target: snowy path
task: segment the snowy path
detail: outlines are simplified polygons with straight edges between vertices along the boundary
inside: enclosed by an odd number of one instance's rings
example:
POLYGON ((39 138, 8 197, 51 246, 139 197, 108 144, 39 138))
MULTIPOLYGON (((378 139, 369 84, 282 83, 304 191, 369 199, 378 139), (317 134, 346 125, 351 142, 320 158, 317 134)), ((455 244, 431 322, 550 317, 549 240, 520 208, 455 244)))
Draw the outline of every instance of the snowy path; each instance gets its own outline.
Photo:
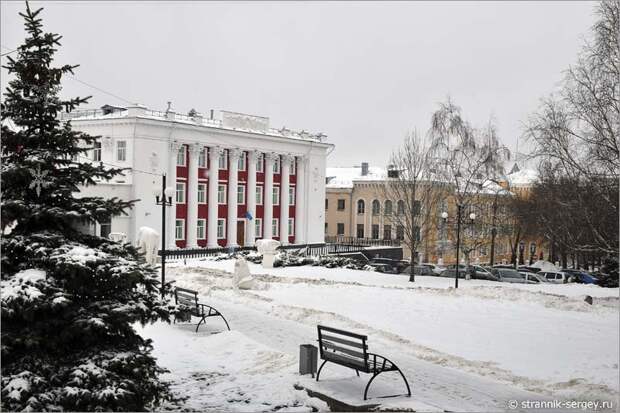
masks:
MULTIPOLYGON (((508 400, 546 400, 550 397, 530 392, 486 378, 444 367, 409 356, 401 344, 384 340, 380 348, 390 348, 388 357, 396 361, 408 378, 413 392, 413 398, 440 410, 457 411, 490 411, 505 410, 508 400)), ((266 312, 264 308, 247 306, 247 300, 242 304, 226 299, 220 298, 220 294, 213 294, 209 299, 222 313, 229 315, 229 322, 234 329, 269 347, 297 357, 300 344, 313 343, 316 339, 316 327, 282 318, 266 312)), ((348 370, 343 370, 326 365, 322 378, 327 379, 335 372, 346 375, 348 370)), ((391 388, 402 392, 402 383, 398 377, 390 377, 386 376, 382 380, 392 382, 391 388)), ((359 381, 359 400, 361 405, 362 394, 365 382, 359 381)), ((370 337, 370 346, 377 344, 381 341, 370 337)), ((353 378, 350 369, 348 373, 353 378)))
MULTIPOLYGON (((231 290, 231 261, 188 261, 188 265, 173 265, 169 274, 178 286, 198 290, 204 299, 224 313, 241 341, 248 340, 280 355, 271 369, 282 372, 276 380, 288 392, 296 381, 320 391, 330 387, 350 404, 363 404, 362 393, 368 377, 356 378, 351 371, 327 364, 319 385, 295 373, 300 344, 316 343, 316 324, 329 325, 368 334, 370 350, 390 358, 400 366, 412 386, 413 398, 396 398, 389 406, 411 408, 421 411, 504 411, 509 400, 586 400, 617 398, 617 386, 612 383, 618 372, 617 356, 618 290, 578 285, 550 285, 534 288, 470 281, 457 291, 446 287, 446 280, 435 277, 422 278, 413 288, 404 278, 360 271, 311 267, 278 268, 267 271, 256 265, 249 266, 259 281, 258 289, 250 291, 231 290), (582 296, 591 292, 597 298, 595 307, 584 304, 582 296)), ((403 392, 405 387, 398 376, 386 374, 374 382, 369 396, 403 392)), ((294 392, 277 395, 282 400, 294 400, 293 405, 307 410, 316 399, 307 400, 294 392)), ((267 378, 255 377, 252 386, 265 387, 267 378)), ((216 320, 209 320, 209 330, 221 327, 216 320)), ((254 389, 257 399, 265 391, 254 389)))

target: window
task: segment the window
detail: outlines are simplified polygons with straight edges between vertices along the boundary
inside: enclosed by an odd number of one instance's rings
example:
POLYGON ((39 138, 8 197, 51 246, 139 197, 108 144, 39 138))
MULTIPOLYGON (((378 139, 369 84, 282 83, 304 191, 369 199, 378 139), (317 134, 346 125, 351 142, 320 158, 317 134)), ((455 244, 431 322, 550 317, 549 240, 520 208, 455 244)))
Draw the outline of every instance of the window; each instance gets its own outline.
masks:
POLYGON ((289 187, 289 206, 291 206, 295 205, 295 187, 289 187))
POLYGON ((180 204, 184 204, 185 202, 185 192, 186 184, 182 182, 177 182, 176 187, 176 203, 180 204))
POLYGON ((365 204, 364 200, 358 200, 357 205, 357 213, 360 214, 364 214, 365 212, 365 204))
POLYGON ((421 240, 421 232, 420 227, 416 226, 413 228, 414 232, 415 240, 416 242, 420 242, 421 240))
POLYGON ((100 222, 100 237, 108 239, 112 229, 111 222, 111 218, 108 218, 104 221, 100 222))
POLYGON ((397 225, 396 230, 396 239, 399 240, 404 240, 404 226, 402 225, 397 225))
POLYGON ((226 150, 222 150, 220 154, 218 160, 218 168, 221 170, 226 170, 227 168, 227 152, 226 150))
POLYGON ((243 185, 239 185, 237 188, 237 203, 241 205, 244 204, 245 204, 245 186, 243 185))
POLYGON ((392 213, 392 201, 388 200, 385 201, 385 206, 384 211, 385 215, 391 215, 392 213))
POLYGON ((218 239, 222 239, 225 238, 226 228, 226 220, 224 219, 218 219, 217 228, 217 237, 218 239))
POLYGON ((99 142, 95 142, 93 148, 93 161, 101 161, 101 143, 99 142))
POLYGON ((241 171, 245 171, 246 169, 246 157, 245 152, 241 152, 238 161, 238 170, 241 171))
POLYGON ((258 154, 257 153, 256 162, 256 171, 259 173, 263 173, 264 171, 264 167, 263 169, 264 163, 264 157, 262 153, 258 154))
POLYGON ((357 238, 364 238, 364 224, 357 224, 357 238))
POLYGON ((272 189, 272 201, 273 205, 279 205, 280 195, 280 188, 274 186, 272 189))
POLYGON ((198 155, 198 167, 204 168, 207 166, 206 161, 206 157, 205 148, 201 148, 198 155))
POLYGON ((203 183, 199 183, 198 186, 197 199, 199 204, 206 204, 206 187, 207 185, 203 183))
POLYGON ((220 184, 218 186, 218 204, 226 204, 226 185, 220 184))
POLYGON ((383 237, 386 241, 387 240, 391 239, 391 225, 384 225, 384 232, 383 237))
POLYGON ((345 209, 345 199, 338 199, 337 202, 337 210, 341 211, 345 209))
POLYGON ((415 200, 413 204, 413 214, 415 215, 419 215, 421 211, 421 205, 420 201, 416 200, 415 200))
POLYGON ((344 223, 337 223, 337 235, 344 235, 345 229, 344 223))
POLYGON ((378 239, 379 237, 379 225, 377 224, 373 224, 372 227, 372 233, 371 235, 372 239, 378 239))
POLYGON ((263 186, 257 186, 256 189, 256 204, 259 205, 263 205, 263 186))
POLYGON ((325 202, 325 210, 329 209, 328 208, 328 200, 326 197, 325 202))
POLYGON ((272 219, 272 236, 278 237, 279 235, 279 219, 275 218, 276 219, 272 219))
POLYGON ((126 159, 126 141, 122 140, 117 142, 117 161, 125 161, 126 159))
POLYGON ((294 156, 291 161, 290 172, 291 175, 296 175, 296 159, 294 156))
POLYGON ((275 174, 279 174, 280 172, 280 158, 281 157, 277 156, 274 158, 273 167, 273 173, 275 174))
POLYGON ((260 218, 256 218, 255 221, 255 237, 257 238, 261 238, 262 236, 262 219, 260 218))
POLYGON ((198 219, 197 222, 197 239, 204 239, 206 238, 205 235, 206 219, 198 219))
POLYGON ((328 224, 326 221, 325 226, 325 231, 324 229, 326 235, 328 231, 328 224))
POLYGON ((288 221, 288 236, 293 236, 294 234, 294 218, 289 218, 288 221))
POLYGON ((405 204, 403 200, 399 200, 397 203, 397 214, 399 215, 403 215, 405 212, 405 204))
POLYGON ((379 215, 380 211, 380 202, 377 200, 373 200, 372 205, 372 214, 375 215, 379 215))
POLYGON ((182 219, 176 219, 175 224, 175 240, 184 240, 185 230, 185 221, 182 219))
POLYGON ((178 151, 177 156, 177 166, 186 166, 186 147, 185 145, 181 145, 178 151))

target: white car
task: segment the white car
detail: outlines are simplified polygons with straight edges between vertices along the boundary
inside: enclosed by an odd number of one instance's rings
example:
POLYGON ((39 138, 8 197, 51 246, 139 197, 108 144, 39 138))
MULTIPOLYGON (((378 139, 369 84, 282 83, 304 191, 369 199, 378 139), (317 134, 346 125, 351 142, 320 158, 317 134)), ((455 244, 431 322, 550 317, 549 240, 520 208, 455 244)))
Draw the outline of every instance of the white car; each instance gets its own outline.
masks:
POLYGON ((421 264, 420 265, 430 268, 434 275, 440 275, 442 271, 444 271, 446 268, 435 264, 425 263, 421 264))
POLYGON ((526 271, 519 271, 519 274, 520 273, 524 276, 527 283, 547 283, 548 281, 546 278, 536 273, 534 273, 526 271))
POLYGON ((551 271, 545 272, 542 271, 537 274, 543 277, 549 282, 554 283, 563 284, 568 282, 568 277, 565 273, 561 272, 549 272, 551 271))

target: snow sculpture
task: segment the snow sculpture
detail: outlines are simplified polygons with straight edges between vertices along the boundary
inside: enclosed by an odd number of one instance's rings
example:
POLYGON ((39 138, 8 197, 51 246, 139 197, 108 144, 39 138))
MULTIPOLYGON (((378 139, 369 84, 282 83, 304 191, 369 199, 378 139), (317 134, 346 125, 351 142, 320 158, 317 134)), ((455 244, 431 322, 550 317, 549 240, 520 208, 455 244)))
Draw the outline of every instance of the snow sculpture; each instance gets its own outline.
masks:
POLYGON ((149 227, 144 226, 139 229, 138 234, 136 245, 145 255, 146 262, 149 264, 154 265, 156 264, 158 247, 159 243, 159 233, 155 230, 149 227))
POLYGON ((262 264, 264 268, 273 268, 274 256, 275 258, 276 250, 280 245, 280 242, 275 240, 263 239, 256 241, 257 252, 263 255, 262 264))
POLYGON ((243 258, 238 258, 235 263, 233 278, 233 288, 236 289, 249 290, 255 288, 256 284, 255 280, 252 278, 247 261, 243 258))

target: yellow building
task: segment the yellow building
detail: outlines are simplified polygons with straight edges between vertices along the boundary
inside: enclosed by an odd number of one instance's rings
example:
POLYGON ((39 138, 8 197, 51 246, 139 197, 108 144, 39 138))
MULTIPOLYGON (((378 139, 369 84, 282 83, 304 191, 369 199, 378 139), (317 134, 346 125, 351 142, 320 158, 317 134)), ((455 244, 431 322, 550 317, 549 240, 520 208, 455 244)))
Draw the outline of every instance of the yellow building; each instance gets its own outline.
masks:
MULTIPOLYGON (((386 168, 370 167, 366 162, 359 166, 340 168, 327 168, 326 175, 325 233, 327 241, 344 242, 363 242, 376 243, 384 241, 396 243, 404 239, 404 229, 394 217, 405 212, 402 200, 386 198, 385 186, 388 178, 386 168)), ((509 174, 503 182, 488 185, 469 202, 470 206, 462 212, 461 245, 461 262, 488 264, 491 258, 492 230, 496 228, 494 263, 509 263, 514 249, 518 259, 523 248, 522 263, 538 260, 544 246, 541 240, 531 239, 521 233, 517 242, 517 231, 508 218, 506 203, 510 196, 526 196, 535 176, 531 171, 514 170, 513 174, 509 174), (468 219, 472 211, 477 216, 472 225, 468 219)), ((456 221, 457 209, 452 196, 447 195, 438 197, 420 230, 418 253, 421 262, 448 264, 456 262, 456 221), (442 217, 442 212, 447 212, 448 217, 445 221, 442 217)), ((411 256, 407 246, 402 244, 405 258, 411 256)))

